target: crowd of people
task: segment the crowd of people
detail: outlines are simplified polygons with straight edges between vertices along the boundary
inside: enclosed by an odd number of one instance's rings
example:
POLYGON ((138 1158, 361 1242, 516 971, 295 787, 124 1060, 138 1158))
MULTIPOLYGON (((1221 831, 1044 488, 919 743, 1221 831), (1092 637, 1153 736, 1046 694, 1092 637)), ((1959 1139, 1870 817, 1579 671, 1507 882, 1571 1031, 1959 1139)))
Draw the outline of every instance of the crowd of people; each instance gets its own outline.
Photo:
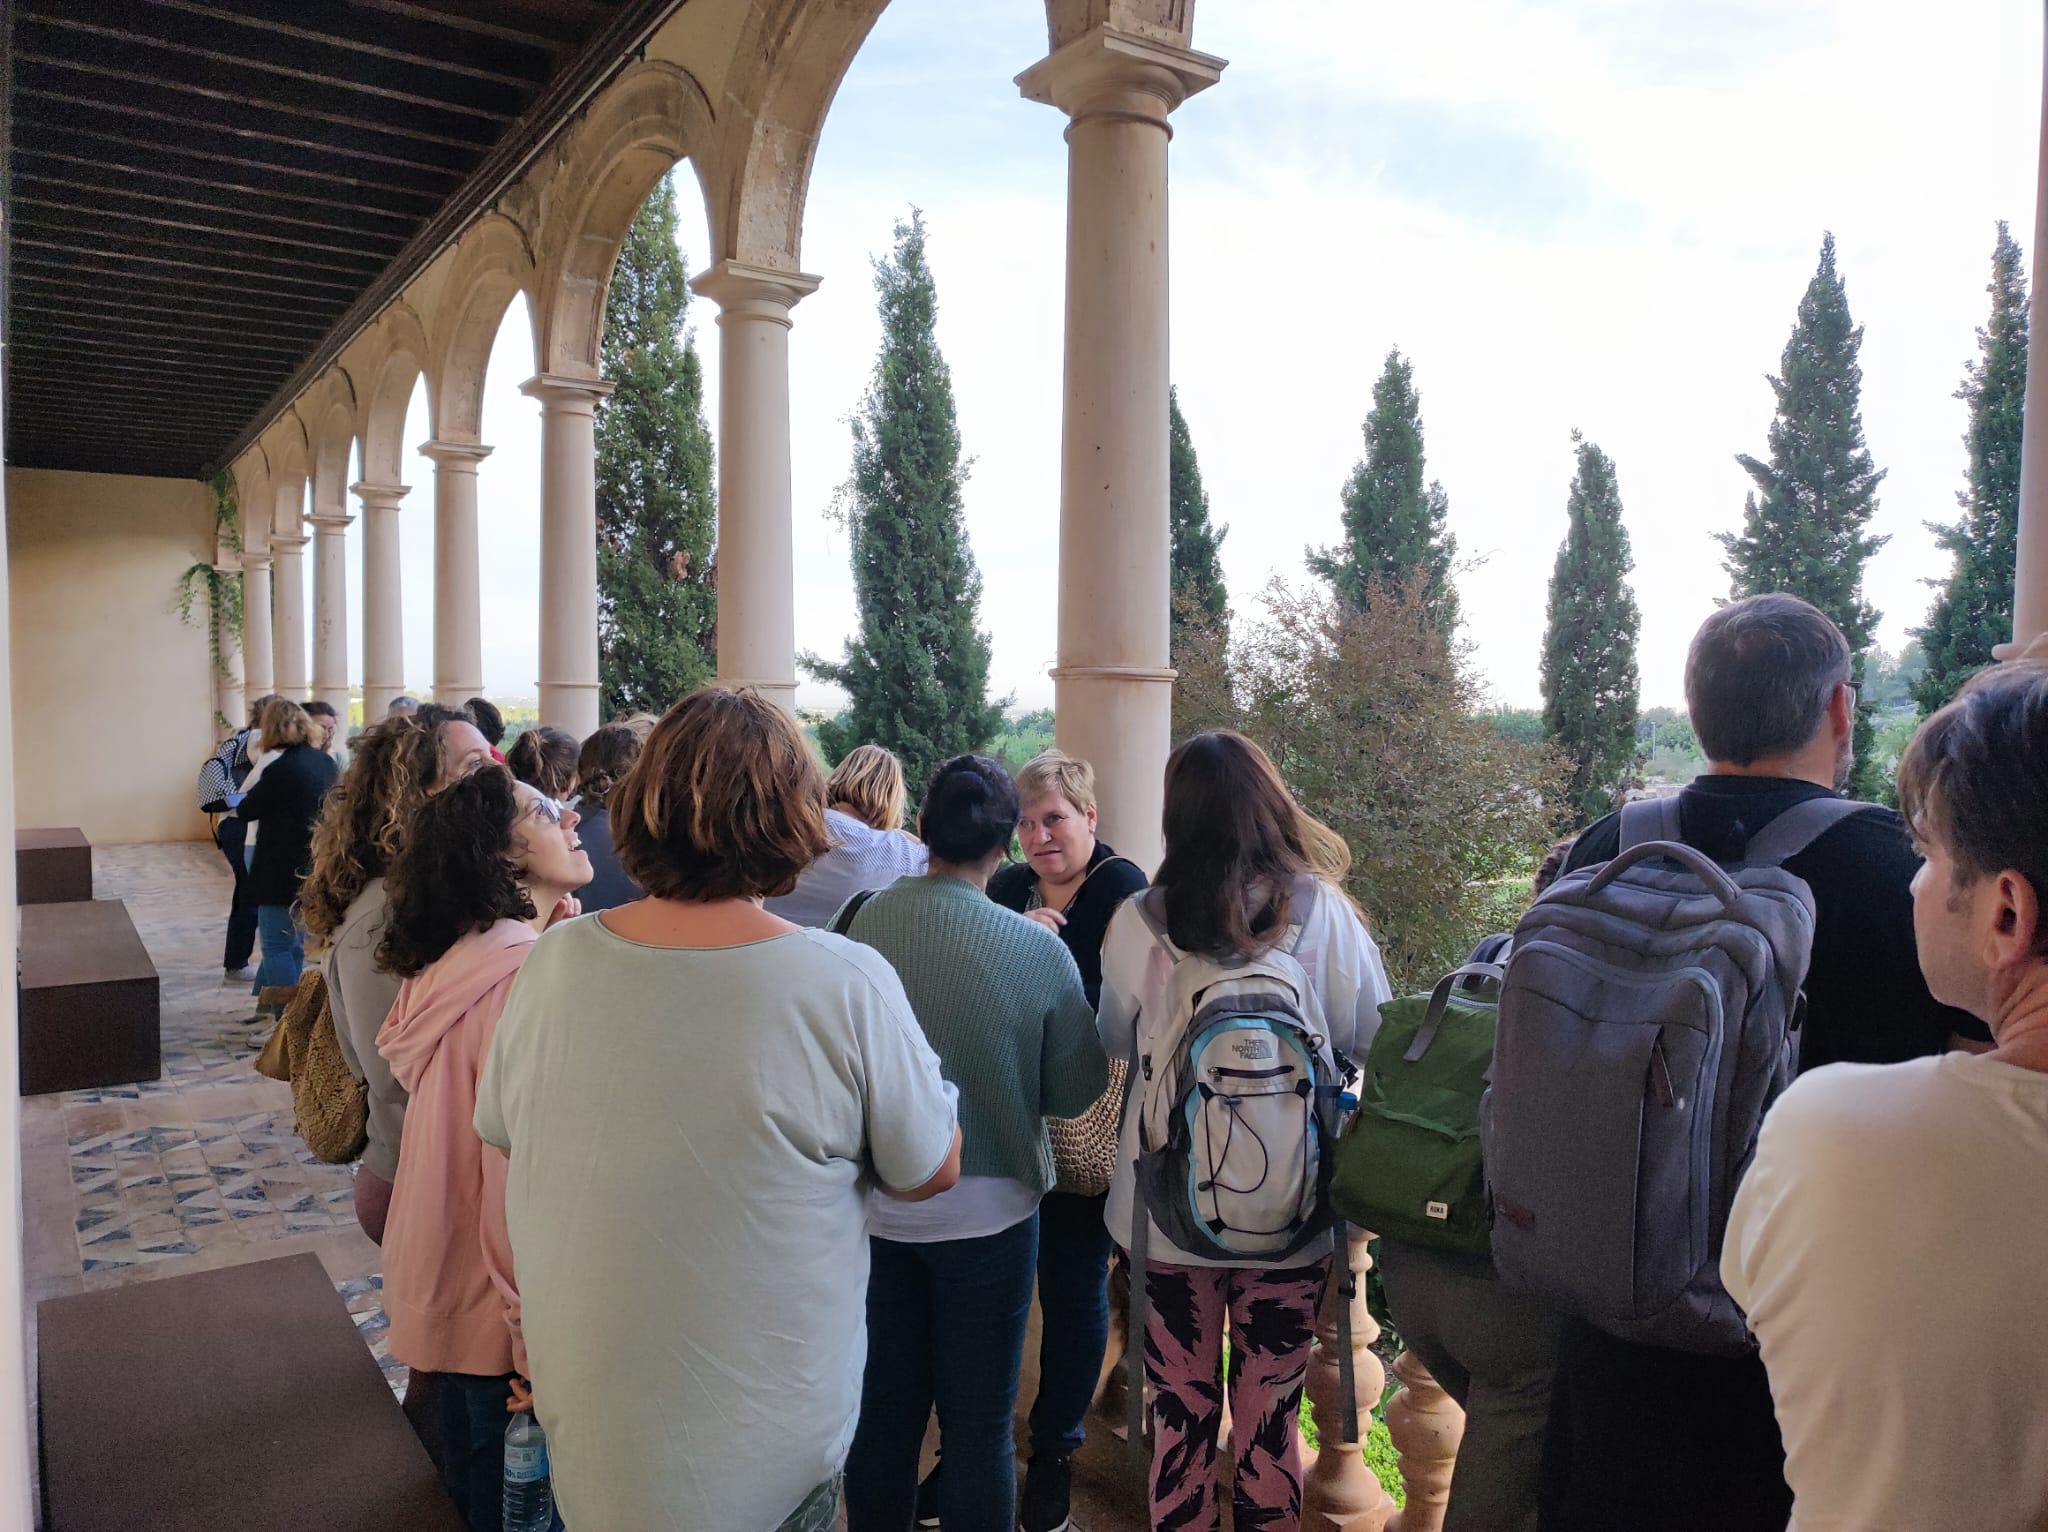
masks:
MULTIPOLYGON (((1154 878, 1101 840, 1091 766, 1052 750, 1016 772, 975 754, 941 764, 913 806, 896 757, 867 745, 824 776, 795 721, 751 693, 709 689, 583 739, 530 727, 506 751, 496 709, 401 701, 335 764, 308 709, 274 697, 224 750, 221 846, 237 879, 225 964, 235 979, 260 940, 259 987, 296 978, 306 932, 322 949, 335 1035, 370 1100, 355 1210, 382 1251, 391 1351, 414 1371, 406 1407, 470 1528, 496 1529, 507 1412, 534 1410, 547 1431, 558 1513, 570 1528, 825 1532, 843 1511, 849 1532, 1053 1532, 1072 1527, 1072 1468, 1103 1373, 1114 1268, 1131 1275, 1152 1425, 1149 1513, 1155 1528, 1245 1527, 1287 1532, 1301 1521, 1300 1396, 1316 1321, 1341 1248, 1321 1221, 1267 1255, 1218 1253, 1139 1184, 1144 1088, 1167 1051, 1182 964, 1297 973, 1333 1055, 1361 1060, 1392 994, 1367 917, 1345 890, 1353 850, 1305 811, 1255 743, 1223 731, 1181 742, 1164 774, 1164 854, 1154 878), (1033 1294, 1043 1319, 1021 1487, 1013 1434, 1033 1294), (920 1479, 921 1446, 936 1411, 940 1456, 920 1479), (1233 1477, 1218 1486, 1227 1400, 1233 1477)), ((1796 1079, 1770 1112, 1727 1219, 1719 1270, 1758 1344, 1738 1357, 1624 1340, 1503 1281, 1489 1259, 1382 1242, 1386 1300, 1399 1333, 1468 1414, 1444 1524, 1453 1532, 1669 1532, 2048 1527, 2048 1416, 2036 1404, 2048 1343, 2026 1319, 2048 1234, 2048 660, 1999 665, 1923 726, 1899 768, 1902 812, 1845 817, 1784 864, 1810 891, 1814 920, 1796 1079)), ((1676 800, 1684 842, 1726 863, 1780 813, 1842 790, 1858 709, 1846 641, 1822 613, 1785 596, 1720 609, 1692 642, 1686 697, 1710 769, 1676 800)), ((1584 878, 1622 849, 1618 815, 1559 848, 1538 880, 1584 878)))

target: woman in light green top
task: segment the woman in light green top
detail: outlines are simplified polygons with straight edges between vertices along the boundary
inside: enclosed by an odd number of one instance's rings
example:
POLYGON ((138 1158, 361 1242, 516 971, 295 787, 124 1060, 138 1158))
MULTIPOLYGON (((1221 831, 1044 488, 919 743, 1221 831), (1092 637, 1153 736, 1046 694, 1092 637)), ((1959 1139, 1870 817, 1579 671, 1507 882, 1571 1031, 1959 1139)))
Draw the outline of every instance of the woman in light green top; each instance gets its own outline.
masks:
POLYGON ((825 845, 823 784, 793 721, 751 693, 703 690, 670 710, 609 802, 620 862, 648 897, 556 926, 534 945, 499 1023, 480 1085, 474 1125, 482 1139, 510 1151, 507 1215, 537 1413, 547 1433, 558 1506, 567 1525, 586 1528, 716 1527, 721 1532, 825 1532, 836 1510, 836 1484, 854 1429, 864 1348, 865 1198, 873 1186, 907 1200, 936 1196, 958 1178, 959 1141, 951 1095, 893 971, 875 952, 828 932, 803 930, 762 910, 762 897, 784 893, 825 845))
POLYGON ((984 897, 985 884, 1006 853, 1018 820, 1018 796, 1006 770, 991 759, 965 755, 941 765, 926 792, 918 823, 932 860, 928 875, 901 879, 834 922, 891 962, 950 1083, 957 1086, 964 1141, 961 1182, 946 1194, 912 1207, 871 1199, 872 1262, 867 1309, 870 1344, 859 1427, 847 1465, 848 1532, 899 1532, 911 1521, 924 1423, 935 1405, 943 1426, 938 1515, 949 1532, 1013 1532, 1016 1515, 1012 1415, 1035 1273, 1038 1202, 1053 1183, 1052 1152, 1042 1119, 1084 1112, 1105 1090, 1109 1072, 1076 964, 1053 931, 984 897))

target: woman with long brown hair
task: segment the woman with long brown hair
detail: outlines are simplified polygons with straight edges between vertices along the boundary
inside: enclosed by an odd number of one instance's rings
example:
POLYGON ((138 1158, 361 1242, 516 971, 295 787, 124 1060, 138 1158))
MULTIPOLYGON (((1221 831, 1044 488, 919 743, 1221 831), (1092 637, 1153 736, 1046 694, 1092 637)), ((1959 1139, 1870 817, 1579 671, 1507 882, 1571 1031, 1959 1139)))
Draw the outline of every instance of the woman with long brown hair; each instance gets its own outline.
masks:
POLYGON ((355 1177, 355 1208, 360 1226, 380 1245, 398 1164, 406 1096, 376 1048, 376 1037, 397 996, 402 981, 376 960, 389 912, 384 878, 428 798, 487 759, 487 742, 464 713, 429 703, 415 714, 390 716, 356 738, 347 771, 329 796, 312 840, 312 869, 300 891, 301 920, 309 933, 332 948, 325 964, 329 1001, 339 1047, 350 1070, 366 1084, 368 1104, 367 1142, 355 1177))
MULTIPOLYGON (((1327 1232, 1275 1268, 1255 1256, 1224 1260, 1177 1247, 1138 1206, 1133 1172, 1144 1093, 1133 1089, 1128 1099, 1106 1217, 1113 1238, 1129 1245, 1138 1216, 1147 1216, 1149 1318, 1140 1345, 1156 1402, 1150 1497, 1153 1526, 1213 1527, 1219 1418, 1226 1385, 1222 1355, 1227 1314, 1233 1350, 1228 1389, 1234 1426, 1236 1525, 1292 1532, 1299 1526, 1302 1467, 1295 1420, 1316 1315, 1331 1267, 1332 1242, 1327 1232)), ((1335 1054, 1355 1058, 1370 1040, 1389 989, 1376 945, 1339 882, 1350 860, 1342 839, 1301 810, 1263 750, 1237 733, 1195 735, 1171 755, 1165 776, 1164 850, 1149 908, 1162 920, 1175 960, 1191 955, 1229 962, 1288 950, 1309 979, 1335 1054)), ((1163 1057, 1173 1049, 1181 1020, 1164 1001, 1174 967, 1134 898, 1113 917, 1104 945, 1099 1032, 1110 1057, 1163 1057)))

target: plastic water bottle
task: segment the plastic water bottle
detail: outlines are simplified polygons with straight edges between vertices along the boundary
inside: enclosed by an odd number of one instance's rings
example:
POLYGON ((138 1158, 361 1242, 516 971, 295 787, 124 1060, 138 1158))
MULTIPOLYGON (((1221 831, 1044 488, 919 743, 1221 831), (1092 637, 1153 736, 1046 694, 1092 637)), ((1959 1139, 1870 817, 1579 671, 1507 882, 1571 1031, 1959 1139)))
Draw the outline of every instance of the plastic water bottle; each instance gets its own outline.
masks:
POLYGON ((507 1426, 504 1441, 503 1498, 503 1532, 548 1532, 553 1524, 553 1502, 545 1433, 531 1411, 515 1414, 507 1426))

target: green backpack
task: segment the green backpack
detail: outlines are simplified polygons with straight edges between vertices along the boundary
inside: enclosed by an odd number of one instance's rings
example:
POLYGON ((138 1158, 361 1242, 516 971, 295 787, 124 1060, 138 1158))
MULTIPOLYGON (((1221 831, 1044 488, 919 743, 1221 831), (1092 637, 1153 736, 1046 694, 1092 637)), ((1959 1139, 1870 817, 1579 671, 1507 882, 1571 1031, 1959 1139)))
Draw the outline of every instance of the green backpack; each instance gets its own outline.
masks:
POLYGON ((1396 997, 1380 1005, 1381 1021, 1366 1060, 1356 1117, 1337 1147, 1330 1195, 1333 1207, 1347 1222, 1400 1243, 1481 1257, 1489 1253, 1492 1216, 1481 1155, 1480 1105, 1492 1067, 1502 966, 1475 960, 1444 977, 1431 993, 1396 997))

